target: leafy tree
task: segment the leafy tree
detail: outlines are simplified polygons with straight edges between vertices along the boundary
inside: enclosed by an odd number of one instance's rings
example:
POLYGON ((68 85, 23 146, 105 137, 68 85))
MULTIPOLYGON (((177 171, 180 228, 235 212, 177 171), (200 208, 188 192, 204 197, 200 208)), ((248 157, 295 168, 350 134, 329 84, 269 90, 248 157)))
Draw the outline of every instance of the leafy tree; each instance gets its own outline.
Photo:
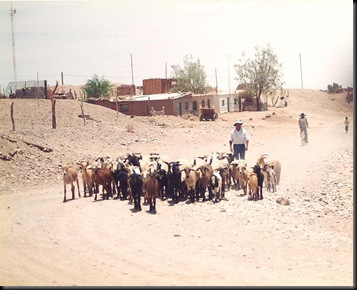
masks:
POLYGON ((182 68, 178 65, 172 65, 173 72, 172 73, 172 77, 177 80, 175 87, 172 88, 171 92, 177 92, 179 91, 186 92, 190 91, 196 94, 206 93, 208 90, 208 85, 206 79, 206 74, 204 68, 201 64, 199 59, 196 60, 196 63, 193 59, 192 55, 186 55, 184 58, 184 67, 182 68))
POLYGON ((237 75, 236 80, 243 84, 246 90, 256 98, 257 104, 257 110, 259 111, 261 107, 261 95, 282 86, 280 71, 283 66, 278 61, 277 55, 273 51, 268 43, 267 48, 255 47, 255 59, 251 59, 247 58, 244 51, 242 55, 243 59, 240 59, 238 64, 234 65, 237 75))
POLYGON ((100 98, 103 97, 110 95, 113 84, 112 84, 106 79, 104 79, 104 76, 100 78, 95 74, 91 79, 88 79, 84 87, 84 91, 85 91, 88 97, 100 98))
POLYGON ((334 82, 333 85, 330 85, 329 83, 328 87, 327 85, 329 93, 334 93, 338 91, 338 89, 341 89, 342 87, 342 85, 338 85, 340 84, 334 82))

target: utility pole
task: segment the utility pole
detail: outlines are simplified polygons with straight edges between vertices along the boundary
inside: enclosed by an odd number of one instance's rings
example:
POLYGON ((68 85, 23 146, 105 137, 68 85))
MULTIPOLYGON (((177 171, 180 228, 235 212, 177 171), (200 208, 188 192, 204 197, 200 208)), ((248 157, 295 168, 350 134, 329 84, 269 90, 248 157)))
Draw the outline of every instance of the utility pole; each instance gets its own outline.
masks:
POLYGON ((132 95, 134 95, 135 88, 133 91, 134 85, 134 80, 133 71, 133 67, 132 54, 130 55, 131 59, 131 66, 132 80, 132 88, 131 92, 132 90, 132 95))
POLYGON ((229 93, 229 98, 231 93, 230 92, 230 66, 229 59, 231 55, 228 55, 228 83, 229 93))
POLYGON ((37 75, 36 90, 36 97, 40 97, 38 96, 39 94, 39 76, 37 71, 37 75))
POLYGON ((63 85, 64 86, 63 72, 61 72, 61 79, 62 89, 62 93, 64 93, 63 85))
POLYGON ((228 83, 229 95, 227 105, 227 109, 229 113, 230 110, 230 94, 231 96, 230 88, 230 66, 229 59, 231 55, 228 55, 228 83))
POLYGON ((215 67, 215 72, 216 86, 216 94, 218 94, 218 85, 217 74, 217 70, 215 67))
POLYGON ((301 54, 300 52, 299 54, 300 61, 300 65, 301 79, 301 87, 303 90, 303 80, 302 69, 301 54))
POLYGON ((15 84, 15 94, 16 96, 17 85, 17 81, 16 64, 15 50, 15 46, 14 29, 13 18, 16 13, 16 9, 13 9, 12 4, 11 2, 11 7, 10 11, 11 21, 12 39, 12 43, 13 59, 14 78, 15 84))
POLYGON ((168 93, 169 91, 169 86, 167 76, 167 62, 165 62, 165 93, 168 93))

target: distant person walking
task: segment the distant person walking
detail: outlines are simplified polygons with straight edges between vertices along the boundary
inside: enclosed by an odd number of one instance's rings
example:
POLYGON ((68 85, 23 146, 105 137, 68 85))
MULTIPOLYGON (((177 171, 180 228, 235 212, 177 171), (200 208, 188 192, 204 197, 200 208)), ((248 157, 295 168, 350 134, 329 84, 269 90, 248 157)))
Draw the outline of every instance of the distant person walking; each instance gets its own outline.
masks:
POLYGON ((304 113, 301 113, 300 116, 300 118, 298 122, 300 130, 300 135, 303 131, 305 135, 305 142, 308 143, 308 133, 307 135, 308 122, 306 117, 304 113))
POLYGON ((348 117, 346 115, 344 123, 345 125, 345 133, 348 133, 349 123, 348 117))
POLYGON ((229 141, 230 151, 233 152, 235 159, 240 159, 245 160, 245 153, 248 149, 249 141, 249 137, 247 131, 243 128, 242 127, 243 122, 241 120, 237 120, 233 123, 235 128, 231 130, 229 137, 229 141))

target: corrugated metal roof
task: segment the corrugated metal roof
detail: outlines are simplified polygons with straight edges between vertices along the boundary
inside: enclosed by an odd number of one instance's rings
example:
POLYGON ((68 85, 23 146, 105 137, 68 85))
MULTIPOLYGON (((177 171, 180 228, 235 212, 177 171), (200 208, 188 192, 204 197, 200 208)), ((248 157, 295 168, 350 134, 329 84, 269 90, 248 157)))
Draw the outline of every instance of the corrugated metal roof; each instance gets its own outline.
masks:
POLYGON ((134 96, 126 100, 136 101, 161 100, 171 99, 175 99, 192 94, 190 92, 186 92, 184 93, 170 93, 156 94, 144 95, 134 96))
POLYGON ((11 88, 14 93, 15 89, 15 87, 18 91, 20 89, 39 86, 40 87, 44 87, 44 80, 38 80, 40 81, 34 80, 30 80, 28 81, 19 81, 15 82, 15 81, 9 83, 6 89, 7 92, 9 92, 11 88))

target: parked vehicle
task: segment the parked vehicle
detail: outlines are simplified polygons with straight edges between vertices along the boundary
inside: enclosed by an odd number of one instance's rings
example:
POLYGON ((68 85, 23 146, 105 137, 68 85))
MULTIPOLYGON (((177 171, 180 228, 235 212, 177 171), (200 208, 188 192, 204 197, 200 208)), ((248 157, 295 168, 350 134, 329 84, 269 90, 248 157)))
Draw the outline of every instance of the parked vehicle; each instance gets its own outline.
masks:
POLYGON ((200 112, 199 119, 201 121, 206 120, 204 121, 211 120, 213 121, 216 120, 218 116, 214 109, 212 108, 200 108, 200 112))

